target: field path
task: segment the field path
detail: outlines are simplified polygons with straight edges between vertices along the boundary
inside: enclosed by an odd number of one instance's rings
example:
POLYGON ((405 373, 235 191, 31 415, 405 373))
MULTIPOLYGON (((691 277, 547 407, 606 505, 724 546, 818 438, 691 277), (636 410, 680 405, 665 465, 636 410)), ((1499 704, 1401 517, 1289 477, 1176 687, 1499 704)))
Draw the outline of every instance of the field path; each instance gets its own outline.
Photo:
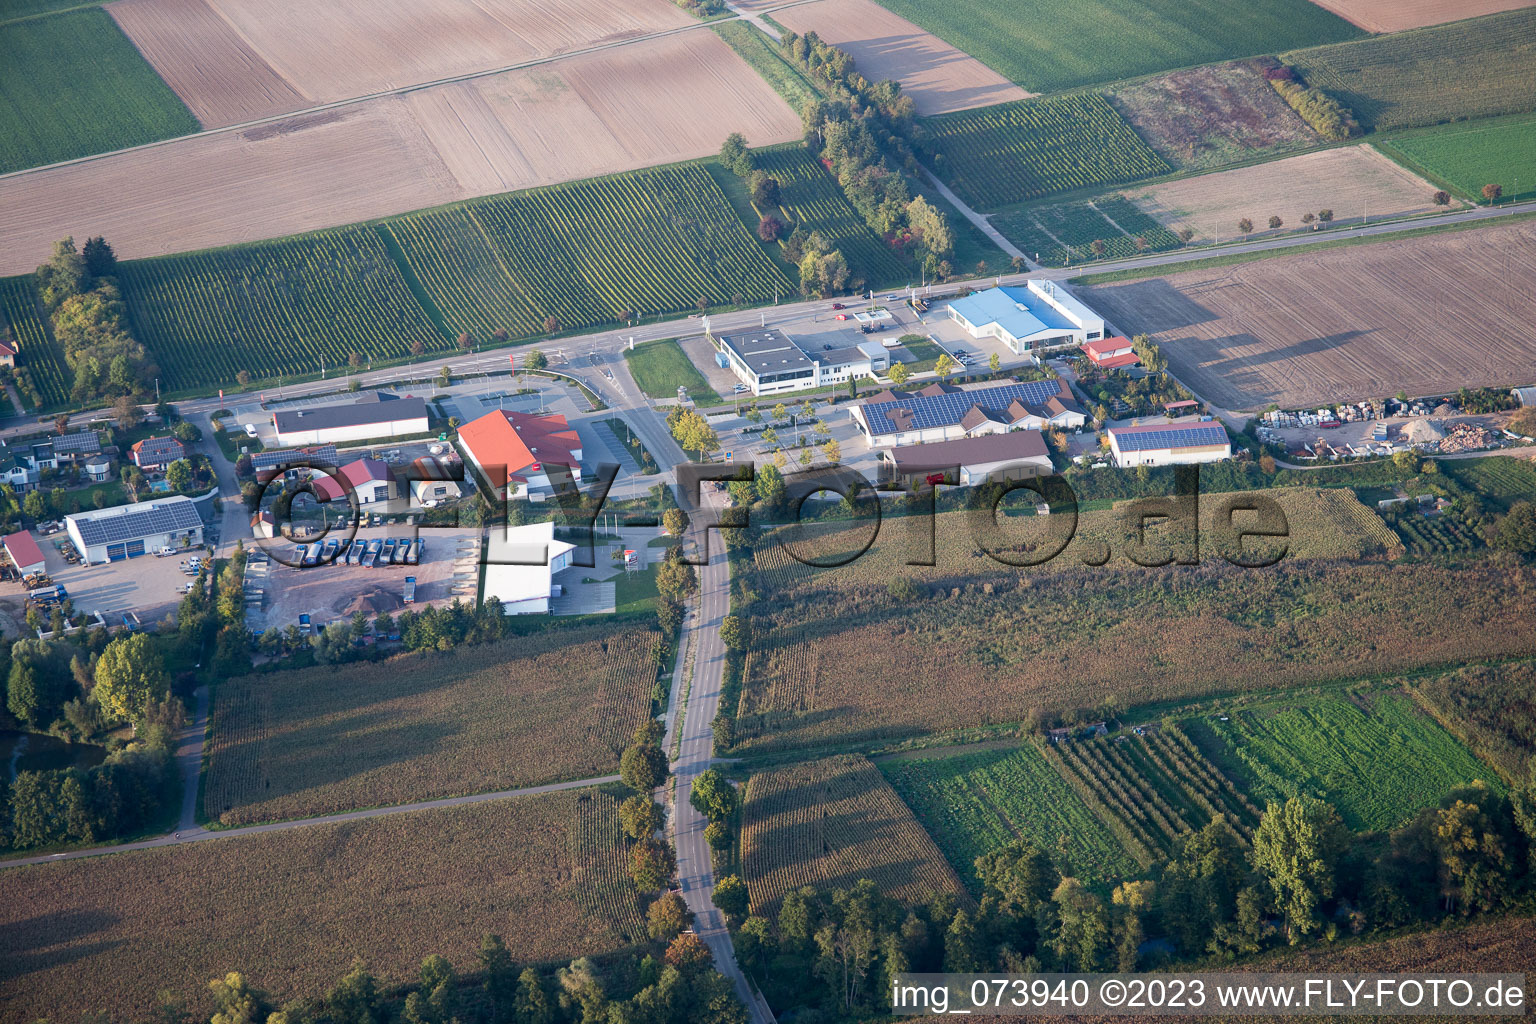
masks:
POLYGON ((992 225, 987 217, 979 213, 966 204, 946 185, 924 167, 923 172, 929 183, 964 216, 1009 256, 1026 260, 1027 267, 1034 268, 1035 264, 1028 260, 1023 252, 992 225))
MULTIPOLYGON (((212 830, 195 826, 170 835, 129 843, 12 859, 0 861, 0 869, 32 864, 99 856, 128 851, 239 837, 268 832, 276 832, 322 824, 331 824, 419 811, 424 811, 524 796, 529 796, 594 786, 619 781, 617 774, 600 777, 569 781, 511 790, 483 793, 278 822, 274 822, 230 829, 212 830)), ((190 791, 194 802, 197 783, 194 775, 190 791)))
POLYGON ((179 832, 187 832, 197 827, 197 804, 210 707, 210 688, 205 684, 194 690, 195 708, 191 719, 183 729, 179 738, 176 755, 177 765, 182 776, 184 789, 182 806, 178 827, 179 832))

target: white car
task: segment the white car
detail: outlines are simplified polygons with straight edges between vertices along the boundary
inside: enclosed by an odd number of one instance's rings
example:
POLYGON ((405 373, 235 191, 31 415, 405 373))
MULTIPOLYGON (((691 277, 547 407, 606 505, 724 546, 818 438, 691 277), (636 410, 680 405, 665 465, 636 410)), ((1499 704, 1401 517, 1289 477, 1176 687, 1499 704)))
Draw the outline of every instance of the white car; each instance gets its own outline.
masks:
POLYGON ((246 423, 248 424, 244 424, 244 430, 247 435, 252 438, 258 438, 258 432, 254 424, 246 423))

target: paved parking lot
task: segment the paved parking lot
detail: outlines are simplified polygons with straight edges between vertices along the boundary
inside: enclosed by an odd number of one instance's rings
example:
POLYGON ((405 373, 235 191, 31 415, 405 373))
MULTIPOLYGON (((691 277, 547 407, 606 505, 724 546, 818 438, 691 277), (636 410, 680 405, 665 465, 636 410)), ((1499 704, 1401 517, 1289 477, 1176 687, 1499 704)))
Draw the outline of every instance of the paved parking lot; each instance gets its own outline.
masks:
MULTIPOLYGON (((120 624, 124 611, 135 611, 144 625, 149 625, 174 612, 182 597, 185 584, 195 577, 182 573, 182 563, 189 557, 186 553, 163 557, 148 555, 123 561, 89 566, 68 564, 56 545, 68 539, 63 532, 47 537, 36 538, 43 551, 48 572, 55 582, 64 585, 77 610, 92 614, 100 612, 110 625, 120 624)), ((5 589, 24 596, 20 583, 5 583, 5 589)), ((206 556, 206 548, 198 552, 206 556)))
MULTIPOLYGON (((309 614, 317 627, 348 618, 361 609, 371 618, 382 613, 398 614, 403 608, 404 577, 416 577, 416 608, 447 604, 456 597, 467 602, 476 600, 479 577, 479 529, 412 529, 402 526, 359 529, 356 534, 359 540, 420 538, 425 541, 425 556, 417 566, 394 565, 374 568, 336 564, 296 568, 273 559, 265 570, 258 607, 253 593, 247 617, 253 629, 282 628, 298 622, 300 614, 309 614)), ((292 562, 292 541, 267 541, 268 549, 292 562)), ((347 536, 346 530, 331 534, 336 540, 347 536)))

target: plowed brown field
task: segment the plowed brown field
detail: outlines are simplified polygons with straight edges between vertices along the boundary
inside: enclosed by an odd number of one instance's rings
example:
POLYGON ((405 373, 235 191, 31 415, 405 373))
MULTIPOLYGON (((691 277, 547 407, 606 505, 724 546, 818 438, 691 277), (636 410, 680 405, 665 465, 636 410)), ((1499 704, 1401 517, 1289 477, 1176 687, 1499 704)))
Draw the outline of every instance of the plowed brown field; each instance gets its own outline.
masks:
POLYGON ((1396 0, 1313 0, 1320 6, 1371 32, 1390 32, 1453 21, 1530 6, 1533 0, 1396 0))
POLYGON ((913 99, 919 114, 932 115, 1026 98, 1031 95, 970 56, 870 0, 819 0, 773 12, 774 20, 799 34, 814 31, 824 40, 846 51, 854 58, 859 70, 871 80, 896 79, 913 99))
POLYGON ((53 240, 68 235, 106 235, 122 257, 146 257, 336 226, 467 198, 703 156, 715 151, 726 134, 740 130, 757 146, 799 137, 799 117, 718 36, 703 29, 554 61, 545 65, 301 115, 246 129, 199 136, 0 180, 0 275, 30 271, 46 256, 53 240))
POLYGON ((1474 386, 1512 386, 1536 380, 1536 343, 1529 329, 1529 314, 1536 300, 1536 226, 1516 224, 1347 247, 1083 289, 1081 297, 1127 333, 1149 333, 1161 344, 1175 374, 1195 391, 1222 408, 1261 409, 1274 402, 1287 410, 1395 394, 1434 395, 1474 386))

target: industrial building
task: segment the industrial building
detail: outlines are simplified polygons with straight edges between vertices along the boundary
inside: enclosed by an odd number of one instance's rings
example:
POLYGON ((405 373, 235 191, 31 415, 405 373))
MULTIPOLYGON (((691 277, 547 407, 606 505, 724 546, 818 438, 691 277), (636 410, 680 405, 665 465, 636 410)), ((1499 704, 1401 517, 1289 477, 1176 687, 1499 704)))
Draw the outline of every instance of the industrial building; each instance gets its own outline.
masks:
POLYGON ((316 472, 312 477, 317 496, 323 503, 345 499, 349 488, 356 496, 357 502, 362 505, 386 502, 393 496, 393 481, 387 462, 372 458, 361 458, 339 468, 334 476, 316 472))
POLYGON ((42 550, 29 532, 21 531, 4 537, 3 542, 4 549, 12 564, 23 577, 45 572, 46 564, 42 550))
POLYGON ((885 372, 890 366, 890 353, 882 343, 873 340, 842 347, 825 346, 820 350, 800 344, 782 330, 765 328, 743 334, 724 336, 709 334, 706 325, 706 335, 717 350, 716 360, 721 367, 730 369, 755 396, 773 395, 843 383, 850 379, 874 377, 885 372))
POLYGON ((68 534, 87 564, 97 564, 134 557, 168 548, 180 549, 200 546, 203 542, 203 523, 193 500, 183 496, 173 496, 128 505, 74 514, 64 517, 68 534))
POLYGON ((545 497, 553 491, 548 466, 560 465, 568 468, 574 483, 580 485, 582 446, 578 433, 570 427, 564 416, 558 414, 538 415, 495 410, 461 427, 458 438, 466 459, 478 468, 499 497, 514 495, 521 490, 532 496, 545 497))
POLYGON ((1103 338, 1106 331, 1104 319, 1073 296, 1059 282, 1031 280, 1025 288, 1010 286, 988 289, 951 302, 948 307, 949 316, 974 338, 997 338, 1016 355, 1037 359, 1040 352, 1082 345, 1103 338))
POLYGON ((1083 426, 1087 418, 1072 396, 1068 385, 1057 377, 1038 381, 990 384, 967 388, 937 382, 913 393, 888 389, 851 408, 850 416, 872 447, 884 448, 954 440, 1022 429, 1074 428, 1083 426))
POLYGON ((549 613, 551 596, 557 596, 553 576, 570 566, 575 545, 555 539, 553 521, 491 530, 486 559, 484 587, 484 598, 498 600, 507 614, 528 614, 549 613))
POLYGON ((429 430, 426 402, 422 398, 397 396, 378 392, 369 392, 350 402, 314 407, 305 407, 276 411, 273 416, 277 444, 287 446, 332 444, 424 434, 429 430))
POLYGON ((1215 462, 1230 458, 1232 454, 1230 440, 1223 425, 1216 421, 1187 419, 1168 423, 1109 428, 1108 432, 1111 453, 1116 465, 1123 467, 1180 465, 1215 462))
POLYGON ((992 481, 1025 479, 1053 473, 1054 468, 1042 432, 1038 430, 1019 430, 934 443, 899 447, 880 451, 879 459, 887 481, 906 487, 914 481, 969 486, 992 481))

